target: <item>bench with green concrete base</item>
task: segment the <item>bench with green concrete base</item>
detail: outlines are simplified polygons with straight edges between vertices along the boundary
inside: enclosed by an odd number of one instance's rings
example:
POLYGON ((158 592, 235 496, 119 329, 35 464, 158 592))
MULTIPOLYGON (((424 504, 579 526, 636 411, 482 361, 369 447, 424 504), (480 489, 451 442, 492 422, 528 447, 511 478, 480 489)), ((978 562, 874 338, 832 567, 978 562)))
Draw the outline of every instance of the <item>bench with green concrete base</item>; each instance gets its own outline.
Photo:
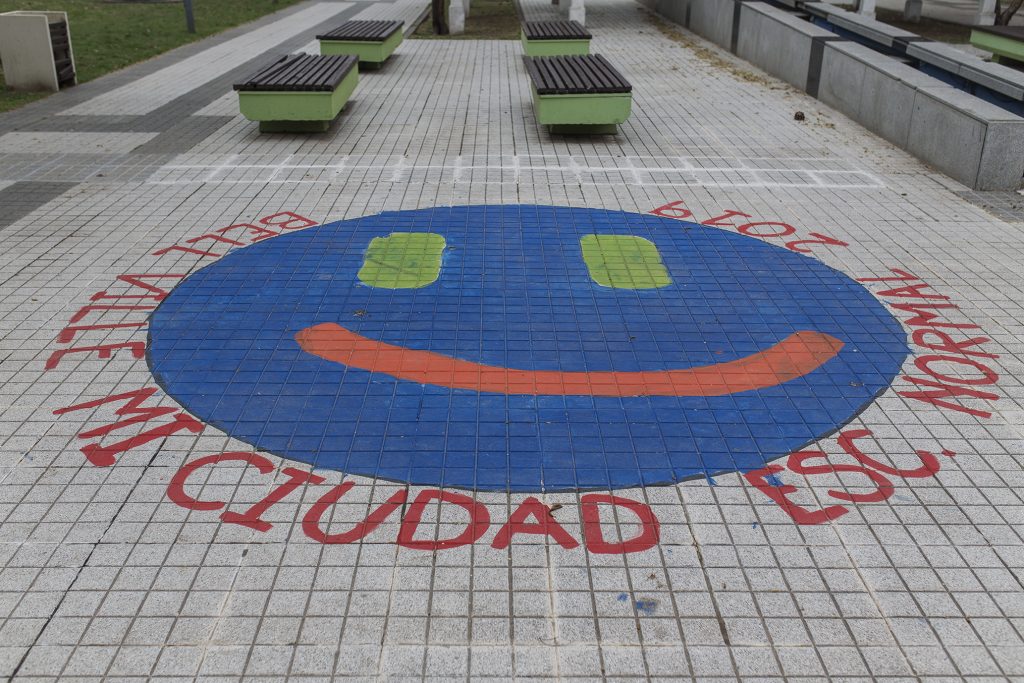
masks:
POLYGON ((522 25, 521 38, 525 54, 532 57, 543 56, 574 55, 588 55, 591 36, 577 21, 547 21, 545 22, 526 22, 522 25))
POLYGON ((553 134, 616 134, 618 125, 626 121, 631 113, 631 84, 601 55, 574 56, 525 57, 526 67, 531 79, 536 116, 541 125, 547 125, 553 134))
POLYGON ((992 53, 998 62, 1019 67, 1024 61, 1024 27, 1016 26, 973 26, 971 31, 970 42, 976 47, 992 53))
POLYGON ((299 53, 281 58, 234 86, 239 96, 240 111, 247 119, 260 122, 260 132, 325 132, 343 108, 358 83, 357 57, 351 56, 324 56, 299 53))
POLYGON ((403 39, 402 21, 369 20, 352 20, 345 23, 331 31, 317 36, 320 43, 320 50, 322 55, 354 55, 358 57, 361 67, 377 68, 389 58, 403 39))

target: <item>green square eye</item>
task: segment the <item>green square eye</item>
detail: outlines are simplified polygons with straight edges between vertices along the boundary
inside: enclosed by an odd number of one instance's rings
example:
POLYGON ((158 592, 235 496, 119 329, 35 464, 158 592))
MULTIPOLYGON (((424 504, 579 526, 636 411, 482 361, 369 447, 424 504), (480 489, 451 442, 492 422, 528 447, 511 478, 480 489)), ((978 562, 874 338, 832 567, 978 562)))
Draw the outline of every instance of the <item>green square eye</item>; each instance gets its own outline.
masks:
POLYGON ((580 240, 583 257, 591 278, 597 284, 608 287, 626 289, 652 289, 669 286, 672 281, 655 244, 640 237, 624 235, 595 235, 583 236, 580 240))
POLYGON ((364 261, 357 276, 362 283, 370 287, 392 289, 425 287, 436 281, 440 273, 442 254, 446 244, 444 237, 434 233, 410 233, 396 232, 384 237, 373 238, 364 256, 364 261))

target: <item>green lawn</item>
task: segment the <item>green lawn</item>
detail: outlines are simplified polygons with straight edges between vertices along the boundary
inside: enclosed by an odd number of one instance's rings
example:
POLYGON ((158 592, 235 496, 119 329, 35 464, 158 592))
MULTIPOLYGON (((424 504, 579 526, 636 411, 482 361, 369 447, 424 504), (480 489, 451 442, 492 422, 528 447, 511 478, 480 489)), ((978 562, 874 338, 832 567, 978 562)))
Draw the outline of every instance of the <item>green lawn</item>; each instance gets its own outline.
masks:
MULTIPOLYGON (((183 5, 177 2, 112 2, 108 0, 0 0, 0 12, 19 10, 67 11, 79 82, 86 81, 162 53, 170 49, 219 32, 297 3, 301 0, 194 0, 197 34, 188 34, 185 25, 183 5)), ((13 93, 2 86, 2 70, 0 70, 0 112, 15 108, 46 95, 38 93, 13 93)))
POLYGON ((433 33, 432 19, 429 12, 426 18, 417 28, 412 37, 419 39, 455 39, 514 40, 520 38, 520 24, 512 0, 472 0, 469 15, 465 24, 465 32, 457 35, 439 36, 433 33))

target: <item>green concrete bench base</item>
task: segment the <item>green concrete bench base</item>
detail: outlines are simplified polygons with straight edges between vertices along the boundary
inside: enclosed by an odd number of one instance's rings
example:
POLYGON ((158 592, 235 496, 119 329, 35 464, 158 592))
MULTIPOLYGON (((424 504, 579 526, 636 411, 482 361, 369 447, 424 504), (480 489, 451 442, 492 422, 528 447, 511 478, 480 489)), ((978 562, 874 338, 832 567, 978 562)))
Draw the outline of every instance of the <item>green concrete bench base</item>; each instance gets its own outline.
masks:
POLYGON ((993 53, 997 61, 1004 63, 1017 63, 1024 62, 1024 41, 1005 36, 997 35, 988 32, 973 29, 970 36, 970 43, 977 48, 993 53))
POLYGON ((349 40, 320 40, 320 51, 322 55, 354 55, 358 57, 360 67, 379 68, 391 55, 404 39, 402 30, 397 30, 383 41, 349 40))
POLYGON ((616 134, 618 125, 629 119, 631 111, 631 93, 547 95, 539 95, 534 87, 533 93, 536 115, 539 123, 550 127, 551 132, 558 134, 616 134))
POLYGON ((328 130, 331 124, 345 106, 358 82, 358 69, 352 68, 333 92, 246 91, 239 91, 239 104, 241 113, 250 120, 260 122, 260 132, 322 132, 328 130))
POLYGON ((589 54, 590 39, 561 39, 531 40, 526 38, 525 31, 521 31, 521 40, 525 55, 530 56, 585 55, 589 54))

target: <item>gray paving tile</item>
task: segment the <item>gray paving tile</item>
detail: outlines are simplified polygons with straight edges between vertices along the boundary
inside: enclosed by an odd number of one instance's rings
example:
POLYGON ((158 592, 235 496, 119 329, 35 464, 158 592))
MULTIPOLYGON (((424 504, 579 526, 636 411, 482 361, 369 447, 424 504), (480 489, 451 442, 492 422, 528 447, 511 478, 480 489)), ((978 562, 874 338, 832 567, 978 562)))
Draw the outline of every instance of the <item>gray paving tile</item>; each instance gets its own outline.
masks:
MULTIPOLYGON (((635 6, 591 0, 587 14, 594 45, 634 83, 633 115, 615 137, 554 137, 537 124, 517 41, 405 41, 383 70, 364 74, 349 106, 329 132, 315 135, 263 135, 239 115, 229 84, 265 57, 243 37, 272 30, 279 14, 0 117, 0 541, 0 674, 18 681, 302 681, 415 680, 890 681, 1012 680, 1023 675, 1024 617, 1021 450, 1024 419, 1020 217, 1012 194, 970 193, 816 102, 688 35, 667 30, 635 6), (270 472, 229 460, 193 472, 183 490, 205 504, 189 509, 167 497, 168 484, 183 465, 210 454, 252 451, 253 445, 222 424, 175 432, 118 452, 113 466, 90 465, 80 447, 144 435, 153 422, 106 403, 54 415, 54 411, 155 384, 147 361, 120 346, 104 359, 95 351, 66 355, 47 371, 53 351, 146 340, 145 320, 162 294, 118 275, 161 274, 160 288, 289 238, 260 233, 260 218, 288 210, 322 223, 461 204, 545 204, 646 214, 657 207, 730 234, 796 231, 792 236, 749 238, 750 249, 802 240, 816 262, 852 278, 893 277, 893 267, 922 278, 966 327, 933 327, 894 382, 840 429, 868 429, 853 456, 828 434, 803 447, 814 452, 802 464, 785 456, 766 490, 735 473, 611 493, 647 505, 660 522, 660 544, 628 556, 566 549, 540 536, 519 534, 506 549, 492 547, 498 528, 528 496, 537 496, 576 541, 584 540, 579 492, 465 491, 488 510, 490 529, 474 544, 430 552, 395 544, 420 485, 361 542, 320 543, 310 536, 309 511, 343 476, 263 451, 270 472), (922 356, 953 352, 943 342, 982 337, 973 356, 1000 375, 994 386, 971 364, 941 365, 949 384, 998 393, 998 400, 974 399, 964 411, 909 398, 922 356), (238 47, 229 64, 204 66, 192 83, 123 111, 109 105, 144 84, 238 47), (288 485, 287 467, 325 479, 293 489, 262 515, 266 531, 226 521, 288 485), (934 477, 891 475, 883 494, 861 467, 870 458, 880 472, 920 467, 919 451, 953 450, 934 477), (841 504, 847 512, 821 524, 798 524, 764 493, 794 486, 790 500, 810 510, 841 504), (121 420, 128 422, 105 434, 88 433, 121 420), (105 301, 128 308, 87 309, 105 301), (79 311, 83 329, 68 330, 79 311)), ((406 487, 350 474, 353 487, 320 518, 321 534, 342 535, 406 487)), ((312 43, 309 33, 344 19, 417 16, 425 2, 321 5, 326 20, 293 19, 313 2, 286 11, 296 29, 278 46, 292 51, 312 43)), ((421 394, 394 394, 415 440, 441 424, 446 444, 456 444, 458 420, 438 417, 421 394)), ((720 426, 694 416, 694 425, 725 438, 747 439, 791 424, 792 415, 766 411, 753 431, 738 416, 759 411, 743 404, 720 426)), ((224 333, 240 326, 235 280, 200 294, 224 333)), ((425 507, 416 540, 456 535, 465 523, 465 509, 425 507)), ((282 300, 300 285, 290 277, 270 282, 246 309, 296 315, 282 300)), ((601 526, 608 539, 640 533, 635 519, 605 510, 601 526)), ((643 435, 686 411, 631 420, 630 459, 643 435)), ((604 414, 578 428, 575 455, 610 422, 604 414)), ((565 7, 534 0, 521 5, 531 18, 560 16, 565 7)), ((894 282, 866 284, 877 300, 895 304, 894 282)), ((475 227, 495 250, 519 237, 475 227)), ((177 402, 159 390, 145 404, 179 411, 177 402)), ((269 422, 273 437, 296 439, 296 427, 269 422)), ((589 341, 606 346, 615 331, 603 326, 589 341)), ((800 396, 814 412, 835 397, 800 396)), ((213 364, 199 367, 200 383, 224 372, 213 364)), ((696 330, 727 314, 722 300, 696 330)), ((417 310, 423 329, 443 310, 417 310)), ((762 311, 785 299, 782 286, 762 311)), ((312 401, 293 412, 316 415, 312 401)))

